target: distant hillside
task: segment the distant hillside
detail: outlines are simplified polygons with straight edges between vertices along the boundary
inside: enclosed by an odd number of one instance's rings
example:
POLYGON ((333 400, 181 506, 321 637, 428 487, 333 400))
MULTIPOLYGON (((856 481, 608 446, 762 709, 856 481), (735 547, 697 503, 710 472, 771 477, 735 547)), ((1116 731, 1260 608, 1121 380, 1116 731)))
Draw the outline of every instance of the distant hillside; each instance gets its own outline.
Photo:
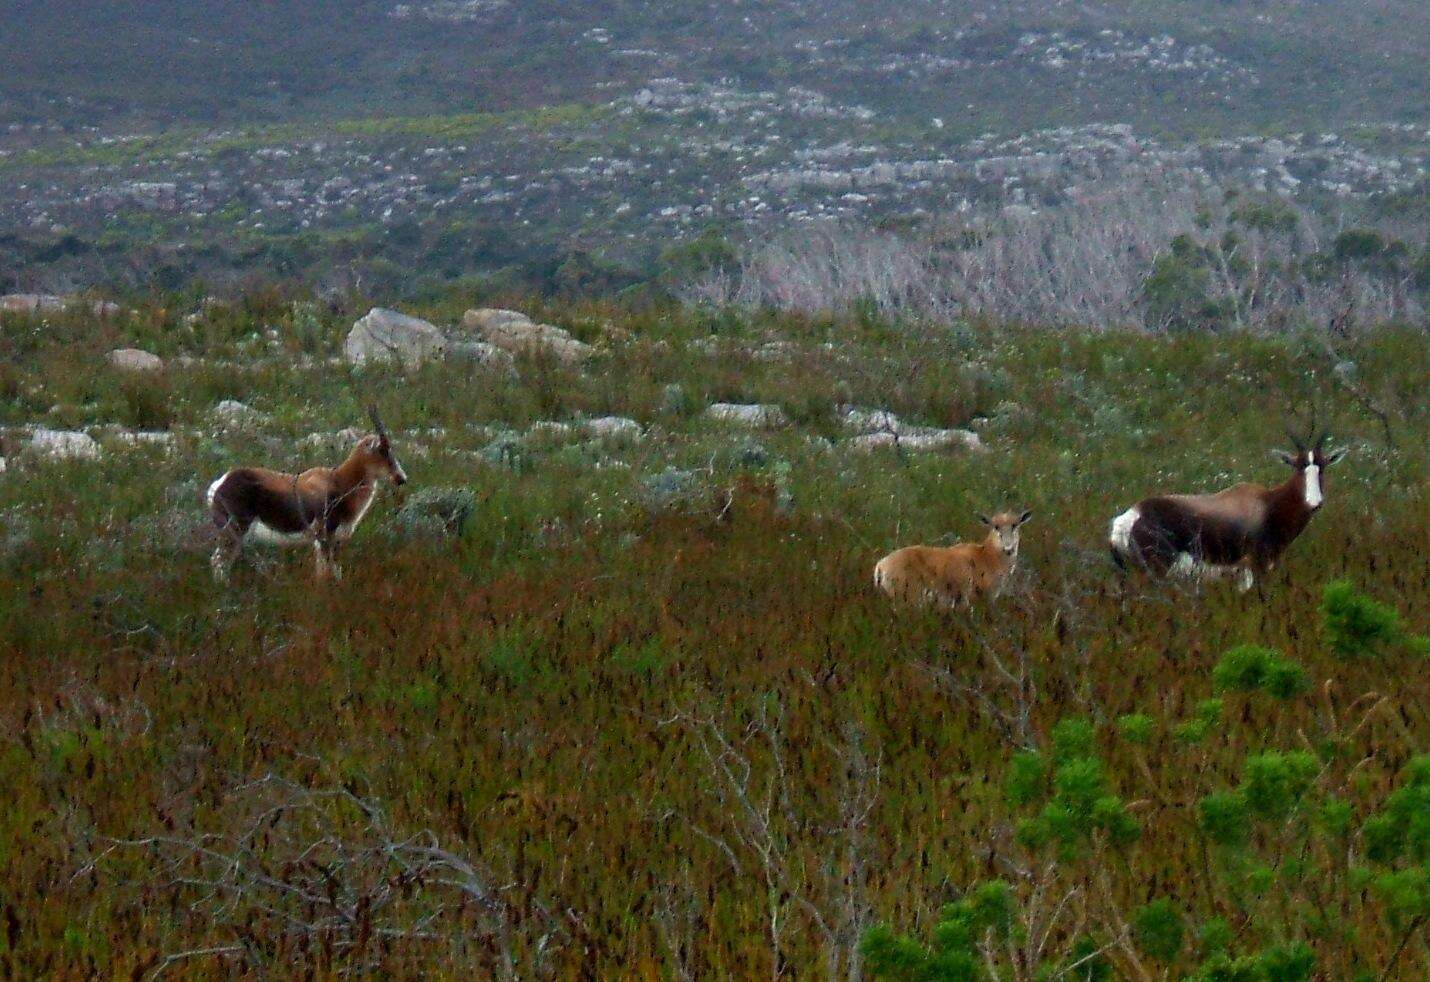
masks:
POLYGON ((177 287, 200 279, 214 285, 253 275, 395 289, 472 274, 515 278, 539 288, 619 289, 648 273, 663 250, 704 235, 746 240, 815 222, 905 223, 947 213, 1037 210, 1151 182, 1210 196, 1245 190, 1296 200, 1337 224, 1424 209, 1430 132, 1424 96, 1430 9, 1419 1, 1259 3, 930 0, 886 7, 860 2, 689 3, 328 0, 303 5, 84 1, 62 5, 25 3, 6 13, 18 39, 0 54, 0 177, 18 192, 0 199, 0 289, 63 291, 92 285, 177 287))
POLYGON ((1380 119, 1422 118, 1430 9, 1416 0, 1265 0, 1261 2, 994 0, 918 0, 893 6, 844 1, 776 0, 749 3, 619 0, 581 4, 495 0, 314 0, 300 4, 237 4, 215 0, 76 0, 62 4, 29 1, 5 4, 9 43, 0 58, 0 126, 144 127, 377 114, 504 110, 575 100, 598 101, 629 83, 668 73, 703 82, 729 78, 751 87, 805 85, 897 115, 941 114, 982 128, 992 119, 1015 131, 1060 122, 1153 120, 1171 130, 1190 132, 1229 125, 1329 126, 1373 114, 1380 119), (1176 39, 1166 64, 1185 65, 1152 85, 1163 35, 1176 39), (1198 67, 1200 49, 1210 51, 1211 71, 1198 67))

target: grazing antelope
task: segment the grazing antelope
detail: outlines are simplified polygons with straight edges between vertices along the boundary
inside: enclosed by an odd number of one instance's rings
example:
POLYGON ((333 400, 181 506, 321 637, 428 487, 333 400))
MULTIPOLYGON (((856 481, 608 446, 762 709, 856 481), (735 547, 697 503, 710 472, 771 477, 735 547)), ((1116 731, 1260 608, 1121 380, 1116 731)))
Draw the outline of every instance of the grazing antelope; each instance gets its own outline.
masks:
POLYGON ((210 561, 215 578, 223 581, 241 550, 246 536, 252 533, 257 539, 282 546, 313 542, 319 578, 342 576, 335 559, 340 545, 350 537, 367 512, 375 496, 378 482, 384 476, 400 487, 408 477, 392 452, 389 434, 374 409, 369 412, 376 432, 361 438, 344 462, 336 467, 316 467, 295 475, 251 467, 232 469, 211 484, 205 496, 221 540, 210 561))
POLYGON ((1020 516, 1005 511, 991 517, 977 516, 990 530, 982 542, 957 544, 950 547, 917 545, 899 549, 879 561, 874 570, 875 586, 894 599, 915 602, 931 602, 950 609, 956 608, 960 602, 970 605, 980 595, 997 595, 1016 565, 1021 528, 1032 516, 1032 511, 1024 511, 1020 516))
POLYGON ((1272 451, 1294 471, 1284 483, 1271 487, 1244 482, 1214 494, 1151 496, 1113 519, 1110 535, 1111 554, 1120 567, 1131 561, 1161 575, 1189 575, 1210 578, 1235 575, 1242 593, 1252 588, 1257 576, 1269 572, 1286 548, 1299 536, 1324 501, 1324 469, 1344 456, 1346 449, 1326 450, 1327 432, 1304 441, 1287 429, 1296 452, 1272 451))

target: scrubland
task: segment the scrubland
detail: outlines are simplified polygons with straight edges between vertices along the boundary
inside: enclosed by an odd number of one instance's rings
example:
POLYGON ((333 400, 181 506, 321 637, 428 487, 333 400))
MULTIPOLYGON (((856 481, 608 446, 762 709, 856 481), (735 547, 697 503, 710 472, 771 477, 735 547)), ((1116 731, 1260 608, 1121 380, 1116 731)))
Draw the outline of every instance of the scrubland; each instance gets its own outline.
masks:
MULTIPOLYGON (((1092 978, 1419 978, 1430 965, 1425 926, 1430 673, 1426 669, 1430 345, 1422 326, 1391 326, 1357 335, 1050 331, 1027 326, 574 306, 534 310, 600 349, 584 370, 526 359, 512 380, 453 365, 357 375, 330 360, 362 303, 323 308, 260 292, 184 324, 182 298, 157 298, 118 320, 8 318, 0 328, 0 409, 8 467, 0 478, 0 961, 10 976, 379 972, 392 976, 1092 978), (1352 453, 1327 476, 1327 504, 1259 590, 1155 582, 1116 573, 1105 553, 1108 520, 1143 494, 1282 479, 1267 451, 1313 412, 1352 453), (369 401, 380 404, 412 483, 384 493, 346 553, 344 580, 315 582, 310 554, 256 553, 226 587, 210 582, 201 489, 239 462, 290 468, 337 460, 369 401), (992 606, 961 614, 892 609, 871 589, 872 564, 893 546, 978 534, 977 511, 1032 507, 1013 587, 992 606), (849 445, 836 406, 888 409, 915 425, 975 427, 987 452, 860 452, 849 445), (89 427, 104 451, 92 462, 31 459, 22 426, 89 427), (777 403, 788 425, 745 432, 702 416, 714 401, 777 403), (602 442, 530 430, 533 422, 631 416, 643 431, 602 442), (104 352, 130 344, 166 358, 162 374, 127 376, 105 365, 104 352), (229 426, 211 415, 221 399, 240 399, 255 415, 229 426), (441 522, 407 521, 422 499, 456 502, 441 522), (171 432, 168 447, 124 444, 119 429, 171 432)), ((452 324, 472 298, 450 296, 413 311, 452 324)))

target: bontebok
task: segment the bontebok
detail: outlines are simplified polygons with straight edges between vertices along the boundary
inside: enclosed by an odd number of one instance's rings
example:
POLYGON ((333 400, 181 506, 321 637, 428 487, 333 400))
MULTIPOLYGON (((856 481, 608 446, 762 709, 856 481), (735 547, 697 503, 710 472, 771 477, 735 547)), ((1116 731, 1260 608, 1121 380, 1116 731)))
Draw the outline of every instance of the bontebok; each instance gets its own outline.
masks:
POLYGON ((210 561, 216 578, 224 579, 248 536, 277 545, 313 544, 319 577, 341 575, 336 563, 338 549, 352 534, 365 515, 374 499, 378 482, 385 477, 397 485, 406 483, 406 475, 393 453, 389 434, 375 410, 370 412, 375 432, 360 439, 345 461, 337 467, 316 467, 295 475, 250 466, 230 470, 211 484, 206 499, 221 540, 210 561))
POLYGON ((997 594, 1017 564, 1021 526, 1031 518, 1031 510, 1019 515, 1005 512, 978 519, 990 529, 984 541, 944 547, 919 545, 902 548, 883 558, 875 567, 874 578, 876 587, 895 599, 913 602, 928 602, 951 609, 960 603, 971 604, 977 597, 997 594))
POLYGON ((1257 577, 1270 571, 1289 544, 1296 539, 1325 500, 1325 469, 1345 455, 1345 449, 1326 451, 1327 433, 1304 440, 1288 430, 1295 452, 1273 451, 1293 472, 1285 482, 1273 487, 1243 483, 1214 494, 1157 496, 1146 498, 1113 520, 1110 533, 1111 553, 1120 566, 1132 562, 1156 573, 1213 577, 1235 575, 1241 590, 1249 590, 1257 577))

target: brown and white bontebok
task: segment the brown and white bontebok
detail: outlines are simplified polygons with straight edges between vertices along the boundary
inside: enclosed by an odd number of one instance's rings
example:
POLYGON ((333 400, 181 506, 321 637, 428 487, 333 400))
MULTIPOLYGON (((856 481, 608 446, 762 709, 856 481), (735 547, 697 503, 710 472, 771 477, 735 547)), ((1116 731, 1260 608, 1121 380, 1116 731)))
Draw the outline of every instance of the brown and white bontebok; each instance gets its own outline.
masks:
POLYGON ((225 579, 248 538, 276 545, 313 544, 319 578, 342 575, 336 561, 340 546, 351 537, 373 503, 379 482, 385 478, 401 486, 408 478, 393 452, 389 433, 374 410, 370 412, 375 432, 361 438, 346 459, 336 467, 315 467, 295 475, 256 467, 240 467, 227 472, 211 484, 205 497, 221 539, 210 561, 216 579, 225 579))
POLYGON ((1135 564, 1156 573, 1207 578, 1235 576, 1242 591, 1250 590, 1257 578, 1271 571, 1284 551, 1301 533, 1325 501, 1325 469, 1343 457, 1346 449, 1326 450, 1327 433, 1304 440, 1287 431, 1295 446, 1294 452, 1278 450, 1273 453, 1293 470, 1287 480, 1276 486, 1242 483, 1213 494, 1172 494, 1146 498, 1112 520, 1109 540, 1113 557, 1119 565, 1135 564))
POLYGON ((881 559, 874 567, 875 586, 893 599, 917 603, 925 602, 952 609, 963 603, 970 606, 977 597, 998 595, 1017 563, 1021 528, 1032 516, 1031 510, 1020 513, 1002 512, 989 517, 977 516, 990 529, 984 540, 976 543, 962 543, 947 547, 918 545, 902 548, 881 559))

